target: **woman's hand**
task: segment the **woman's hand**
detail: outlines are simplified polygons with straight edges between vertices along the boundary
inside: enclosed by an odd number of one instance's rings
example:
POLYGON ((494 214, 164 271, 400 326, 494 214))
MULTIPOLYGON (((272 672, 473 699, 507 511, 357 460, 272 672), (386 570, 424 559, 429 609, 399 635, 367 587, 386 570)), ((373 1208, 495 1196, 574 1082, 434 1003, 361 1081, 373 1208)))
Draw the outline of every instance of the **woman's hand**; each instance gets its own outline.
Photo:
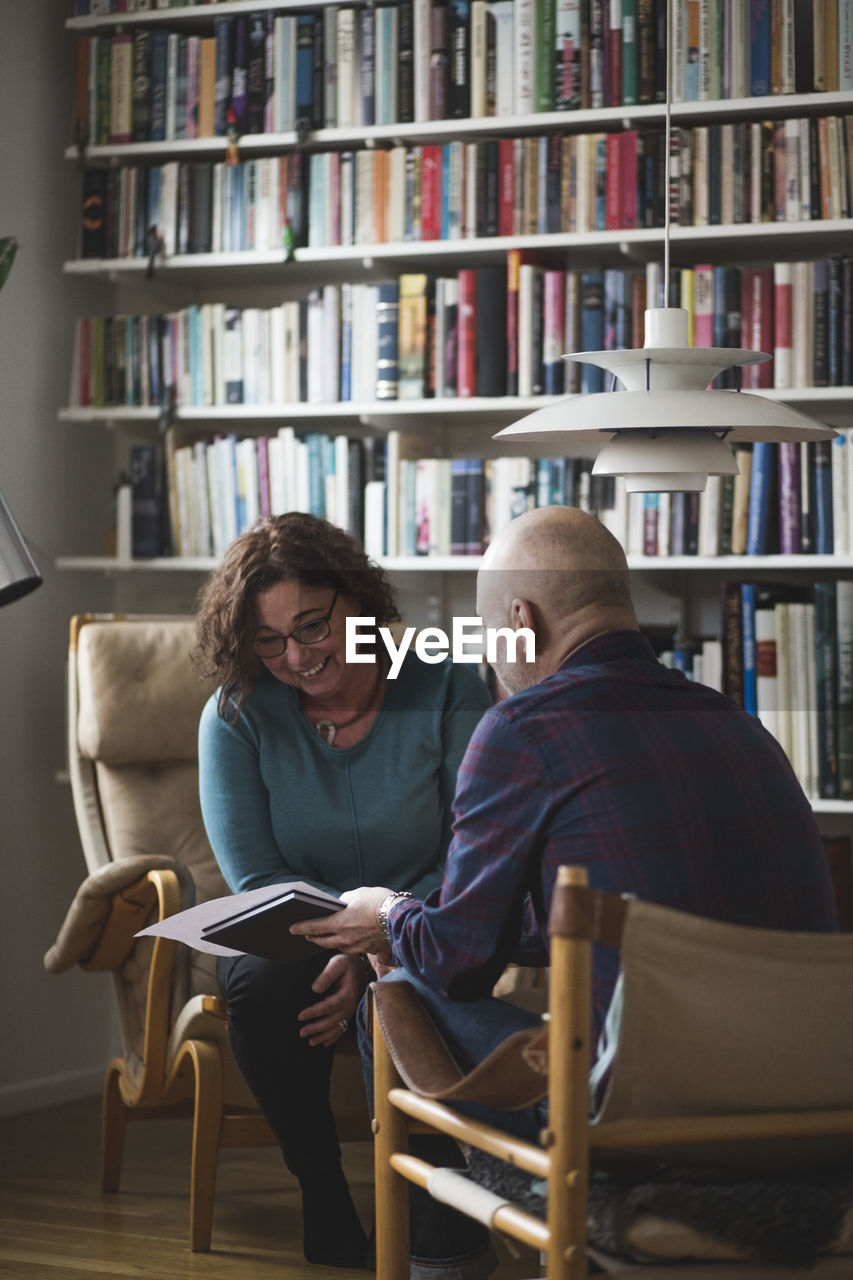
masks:
POLYGON ((354 1016, 364 989, 364 971, 360 959, 356 956, 334 955, 312 984, 312 991, 325 997, 302 1010, 297 1017, 303 1025, 299 1036, 307 1038, 311 1046, 322 1045, 328 1047, 334 1044, 345 1032, 349 1020, 354 1016))

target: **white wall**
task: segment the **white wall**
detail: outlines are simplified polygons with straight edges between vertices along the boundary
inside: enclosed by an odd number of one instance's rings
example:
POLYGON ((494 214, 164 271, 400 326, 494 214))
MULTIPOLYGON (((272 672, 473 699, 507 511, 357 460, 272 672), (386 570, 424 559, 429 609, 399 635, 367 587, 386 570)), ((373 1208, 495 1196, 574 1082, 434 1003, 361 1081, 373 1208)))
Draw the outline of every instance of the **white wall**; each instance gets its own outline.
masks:
POLYGON ((109 607, 111 586, 102 576, 58 573, 52 563, 61 552, 96 549, 113 467, 103 429, 58 424, 55 414, 67 396, 73 315, 95 305, 85 290, 62 277, 61 262, 74 255, 80 179, 73 164, 63 159, 71 115, 74 42, 63 26, 70 4, 36 0, 0 3, 0 119, 0 235, 16 233, 21 243, 11 276, 0 295, 0 486, 28 537, 46 582, 33 594, 0 611, 0 703, 2 718, 0 794, 0 1114, 34 1108, 98 1091, 113 1041, 110 979, 77 971, 59 977, 46 974, 41 962, 84 870, 68 788, 56 780, 64 765, 64 665, 69 617, 74 611, 109 607))

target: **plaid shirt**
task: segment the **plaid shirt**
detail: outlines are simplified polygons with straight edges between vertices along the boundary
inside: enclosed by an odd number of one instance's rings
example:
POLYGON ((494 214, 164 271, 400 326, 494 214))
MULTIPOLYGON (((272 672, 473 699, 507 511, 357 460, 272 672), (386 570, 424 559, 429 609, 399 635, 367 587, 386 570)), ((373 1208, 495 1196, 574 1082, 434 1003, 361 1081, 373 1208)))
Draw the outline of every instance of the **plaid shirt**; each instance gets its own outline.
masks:
MULTIPOLYGON (((583 864, 593 886, 637 896, 691 912, 746 925, 807 930, 837 928, 831 884, 819 834, 807 800, 781 748, 756 718, 746 714, 729 698, 660 665, 645 637, 629 630, 596 637, 571 655, 557 672, 487 711, 470 740, 457 780, 454 831, 442 886, 423 902, 402 900, 391 909, 389 924, 395 960, 444 995, 461 1000, 486 995, 510 959, 547 964, 547 917, 558 865, 583 864)), ((617 955, 599 946, 595 964, 596 1036, 619 968, 617 955)))

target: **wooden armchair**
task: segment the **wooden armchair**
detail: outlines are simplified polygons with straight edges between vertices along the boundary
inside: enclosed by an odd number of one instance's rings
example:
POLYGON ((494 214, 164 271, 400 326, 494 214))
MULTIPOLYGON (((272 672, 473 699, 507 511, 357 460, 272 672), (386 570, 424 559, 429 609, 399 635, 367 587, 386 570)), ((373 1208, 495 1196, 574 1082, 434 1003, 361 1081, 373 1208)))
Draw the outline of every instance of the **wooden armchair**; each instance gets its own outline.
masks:
MULTIPOLYGON (((201 709, 211 690, 190 664, 194 625, 189 618, 80 616, 72 619, 68 675, 68 754, 76 818, 88 871, 44 964, 55 973, 78 963, 85 969, 112 971, 122 1035, 122 1055, 108 1063, 103 1094, 101 1185, 106 1192, 118 1190, 126 1121, 138 1118, 193 1116, 190 1199, 191 1249, 201 1252, 210 1248, 217 1156, 222 1147, 273 1145, 275 1140, 239 1072, 229 1046, 225 1005, 218 993, 214 959, 165 938, 133 938, 147 924, 193 904, 228 892, 205 835, 198 798, 197 731, 201 709)), ((349 1053, 336 1054, 331 1097, 341 1139, 370 1137, 358 1054, 353 1045, 349 1053)))
POLYGON ((551 911, 551 972, 548 1021, 514 1036, 466 1078, 451 1061, 413 988, 403 983, 374 983, 377 1278, 391 1280, 407 1274, 409 1182, 542 1254, 549 1280, 581 1280, 591 1259, 609 1274, 673 1280, 752 1280, 787 1277, 807 1245, 818 1259, 810 1275, 845 1278, 853 1272, 853 1185, 839 1176, 853 1155, 853 936, 780 932, 732 926, 588 889, 581 869, 561 867, 551 911), (590 1078, 591 953, 595 942, 621 947, 621 980, 608 1023, 610 1050, 590 1078), (548 1119, 536 1145, 462 1116, 447 1099, 513 1108, 546 1098, 548 1119), (410 1131, 446 1133, 472 1148, 467 1172, 435 1169, 407 1152, 410 1131), (819 1200, 817 1225, 802 1202, 813 1194, 819 1200))

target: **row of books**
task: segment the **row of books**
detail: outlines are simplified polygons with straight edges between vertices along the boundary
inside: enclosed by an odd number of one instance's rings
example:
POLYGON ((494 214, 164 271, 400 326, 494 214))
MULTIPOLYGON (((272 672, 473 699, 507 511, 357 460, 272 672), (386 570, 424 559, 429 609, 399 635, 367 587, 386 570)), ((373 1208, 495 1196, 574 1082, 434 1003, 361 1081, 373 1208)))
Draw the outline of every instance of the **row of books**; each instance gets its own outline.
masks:
POLYGON ((394 430, 381 437, 356 438, 282 427, 274 435, 245 435, 235 432, 189 443, 176 443, 173 432, 164 445, 132 444, 130 457, 133 521, 132 555, 221 556, 231 540, 261 516, 299 509, 333 521, 361 539, 372 557, 480 555, 492 536, 518 514, 537 505, 571 504, 592 512, 612 509, 614 480, 593 476, 591 459, 532 459, 513 457, 454 459, 418 456, 419 444, 394 430))
POLYGON ((676 644, 668 660, 691 676, 730 695, 749 713, 758 716, 784 749, 807 795, 824 799, 853 799, 853 580, 842 579, 795 587, 783 584, 726 581, 721 585, 720 636, 714 639, 676 644))
MULTIPOLYGON (((234 164, 204 160, 84 171, 80 251, 83 258, 149 256, 154 227, 164 254, 267 250, 282 246, 286 227, 291 243, 314 247, 629 229, 663 225, 667 187, 663 132, 658 128, 609 133, 559 134, 364 150, 263 157, 234 164)), ((670 190, 671 221, 688 226, 848 218, 853 214, 853 115, 768 122, 729 123, 674 130, 670 190)))
MULTIPOLYGON (((85 121, 89 139, 101 145, 238 133, 255 133, 558 111, 664 101, 665 96, 666 0, 405 0, 398 4, 336 6, 294 14, 257 11, 213 18, 213 33, 200 36, 156 27, 104 36, 79 37, 77 116, 85 121)), ((673 6, 673 98, 676 102, 853 88, 853 5, 850 0, 780 0, 774 5, 732 0, 725 7, 686 0, 673 6)))
MULTIPOLYGON (((492 532, 520 513, 538 506, 571 505, 596 514, 632 556, 660 557, 789 554, 853 555, 851 448, 844 434, 831 444, 737 446, 738 476, 709 478, 704 493, 627 494, 622 480, 594 475, 592 459, 575 457, 423 458, 423 441, 391 429, 386 437, 351 438, 283 427, 269 436, 229 432, 210 441, 184 442, 170 450, 167 492, 173 505, 172 553, 183 555, 221 554, 232 537, 260 514, 297 509, 328 517, 365 540, 372 555, 478 555, 488 543, 492 532), (228 482, 235 495, 214 519, 210 492, 213 462, 245 467, 238 481, 228 482), (207 509, 209 513, 197 524, 198 512, 207 509)), ((163 554, 149 545, 139 555, 163 554)), ((153 446, 133 446, 143 453, 153 446)))
POLYGON ((624 495, 623 486, 617 485, 607 524, 630 554, 651 556, 688 555, 711 557, 730 555, 853 555, 853 521, 851 517, 852 451, 847 434, 842 431, 834 440, 814 443, 744 444, 733 446, 739 474, 725 477, 709 476, 704 493, 624 495))
MULTIPOLYGON (((645 307, 663 304, 660 269, 559 270, 530 260, 525 251, 509 250, 507 264, 465 268, 450 277, 411 272, 386 282, 330 284, 272 308, 239 308, 220 303, 193 304, 172 314, 78 318, 68 402, 72 407, 158 407, 166 394, 185 406, 265 405, 508 395, 535 396, 604 390, 603 370, 564 359, 564 353, 643 346, 645 307)), ((835 258, 763 268, 727 268, 703 264, 671 273, 668 302, 687 309, 693 345, 745 347, 772 355, 772 360, 740 370, 744 388, 853 386, 853 258, 835 258)), ((735 371, 719 375, 718 386, 734 386, 735 371)))

